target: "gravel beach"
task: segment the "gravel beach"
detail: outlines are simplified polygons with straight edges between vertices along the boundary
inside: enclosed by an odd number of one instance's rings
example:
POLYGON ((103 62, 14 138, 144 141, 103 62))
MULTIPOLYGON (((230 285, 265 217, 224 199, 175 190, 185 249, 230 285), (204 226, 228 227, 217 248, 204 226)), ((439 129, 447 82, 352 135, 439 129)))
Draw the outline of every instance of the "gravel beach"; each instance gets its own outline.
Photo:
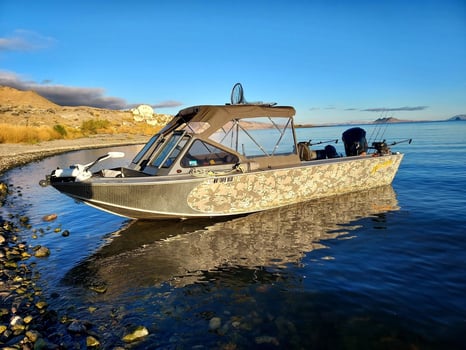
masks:
POLYGON ((112 135, 99 134, 84 138, 69 140, 57 140, 41 142, 36 144, 0 144, 0 174, 14 167, 21 165, 53 155, 70 151, 82 149, 98 148, 110 146, 119 146, 135 144, 143 144, 148 140, 149 136, 137 135, 128 135, 124 134, 112 135))
MULTIPOLYGON (((67 322, 61 320, 54 310, 49 310, 45 301, 41 295, 47 294, 36 286, 34 264, 27 262, 32 255, 37 258, 46 257, 50 253, 47 247, 35 246, 26 241, 22 241, 17 232, 29 225, 29 218, 20 216, 4 216, 0 210, 0 349, 57 349, 80 348, 84 345, 88 348, 99 348, 100 344, 95 335, 87 333, 78 320, 67 322), (75 334, 78 326, 81 338, 76 336, 72 340, 65 338, 66 334, 75 334)), ((136 144, 144 144, 147 140, 148 136, 124 135, 96 135, 91 137, 72 140, 57 140, 32 144, 0 144, 0 175, 15 167, 53 155, 81 149, 85 149, 136 144)), ((9 184, 0 182, 0 208, 4 205, 9 205, 8 197, 14 189, 9 184)))

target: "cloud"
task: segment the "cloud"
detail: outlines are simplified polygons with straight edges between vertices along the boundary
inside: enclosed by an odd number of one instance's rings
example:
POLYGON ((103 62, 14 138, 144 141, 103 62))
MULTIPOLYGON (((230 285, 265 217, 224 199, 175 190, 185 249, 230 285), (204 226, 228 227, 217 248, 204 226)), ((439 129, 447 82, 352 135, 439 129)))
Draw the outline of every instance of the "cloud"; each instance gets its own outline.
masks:
POLYGON ((105 90, 98 88, 89 88, 71 87, 56 85, 37 85, 31 86, 31 90, 33 90, 42 96, 59 105, 68 106, 87 106, 110 109, 126 109, 128 105, 124 99, 116 97, 109 97, 105 96, 105 90))
POLYGON ((0 37, 0 51, 33 51, 41 49, 47 48, 55 44, 56 40, 50 37, 47 37, 32 31, 24 30, 17 30, 10 36, 4 37, 0 37))
POLYGON ((384 112, 403 111, 417 111, 424 110, 428 108, 428 106, 413 106, 415 107, 403 106, 405 107, 387 108, 386 107, 380 108, 373 108, 363 109, 360 111, 377 112, 384 112))
POLYGON ((169 108, 178 107, 182 105, 182 103, 178 101, 169 100, 167 101, 163 101, 157 104, 151 106, 154 108, 169 108))
MULTIPOLYGON (((47 84, 39 84, 35 82, 25 80, 13 72, 0 71, 0 85, 8 86, 20 90, 31 90, 59 105, 66 106, 87 106, 99 108, 112 109, 117 110, 134 108, 140 104, 128 104, 124 98, 105 96, 105 90, 101 88, 74 87, 59 85, 54 85, 50 84, 51 80, 42 80, 47 84)), ((183 103, 175 101, 166 101, 152 106, 155 108, 166 108, 179 106, 183 103)))

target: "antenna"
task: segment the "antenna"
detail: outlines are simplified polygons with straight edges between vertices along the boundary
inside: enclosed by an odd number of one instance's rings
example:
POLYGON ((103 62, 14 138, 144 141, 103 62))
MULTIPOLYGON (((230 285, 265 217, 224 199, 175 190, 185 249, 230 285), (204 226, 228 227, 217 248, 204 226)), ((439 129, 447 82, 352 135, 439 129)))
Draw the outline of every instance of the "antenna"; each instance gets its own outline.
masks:
POLYGON ((233 105, 238 104, 242 104, 246 103, 245 99, 244 98, 244 91, 242 86, 241 83, 237 83, 233 86, 231 94, 231 104, 233 105))
POLYGON ((254 102, 247 102, 244 96, 244 91, 241 83, 236 83, 233 87, 231 93, 230 101, 232 105, 244 104, 259 105, 270 106, 274 106, 278 103, 274 102, 264 102, 260 101, 254 102))

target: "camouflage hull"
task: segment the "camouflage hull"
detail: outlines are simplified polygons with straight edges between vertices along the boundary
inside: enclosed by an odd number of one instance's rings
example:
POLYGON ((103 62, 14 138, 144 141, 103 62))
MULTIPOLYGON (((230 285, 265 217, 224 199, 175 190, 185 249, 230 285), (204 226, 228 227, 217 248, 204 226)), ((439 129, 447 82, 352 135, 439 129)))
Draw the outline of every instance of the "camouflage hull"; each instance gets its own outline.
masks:
POLYGON ((292 204, 325 197, 370 189, 392 183, 402 159, 402 153, 376 157, 350 157, 303 162, 298 166, 217 176, 208 175, 204 177, 188 175, 178 176, 152 176, 132 178, 94 178, 81 182, 59 182, 51 184, 59 191, 85 203, 111 213, 131 218, 146 219, 189 218, 226 216, 244 214, 272 209, 292 204))

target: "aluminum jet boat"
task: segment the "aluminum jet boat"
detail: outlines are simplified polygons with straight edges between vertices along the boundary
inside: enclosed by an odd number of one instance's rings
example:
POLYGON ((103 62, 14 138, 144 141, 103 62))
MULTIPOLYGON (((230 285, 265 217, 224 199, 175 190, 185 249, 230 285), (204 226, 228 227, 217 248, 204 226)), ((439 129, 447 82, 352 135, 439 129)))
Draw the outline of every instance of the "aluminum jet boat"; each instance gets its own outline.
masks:
POLYGON ((392 152, 385 142, 375 142, 369 148, 363 129, 355 127, 342 134, 346 156, 337 154, 332 144, 320 150, 313 150, 308 142, 297 142, 294 120, 295 108, 288 106, 279 106, 274 103, 246 103, 241 93, 239 98, 234 96, 238 87, 238 83, 233 90, 231 103, 223 105, 202 105, 186 108, 178 112, 166 126, 146 143, 130 163, 122 167, 92 171, 95 164, 106 159, 125 155, 118 152, 111 152, 86 165, 76 164, 64 169, 56 168, 41 181, 41 185, 51 184, 57 190, 77 200, 111 213, 135 219, 154 219, 214 217, 245 214, 267 210, 314 199, 369 189, 392 183, 403 157, 402 153, 392 152))

